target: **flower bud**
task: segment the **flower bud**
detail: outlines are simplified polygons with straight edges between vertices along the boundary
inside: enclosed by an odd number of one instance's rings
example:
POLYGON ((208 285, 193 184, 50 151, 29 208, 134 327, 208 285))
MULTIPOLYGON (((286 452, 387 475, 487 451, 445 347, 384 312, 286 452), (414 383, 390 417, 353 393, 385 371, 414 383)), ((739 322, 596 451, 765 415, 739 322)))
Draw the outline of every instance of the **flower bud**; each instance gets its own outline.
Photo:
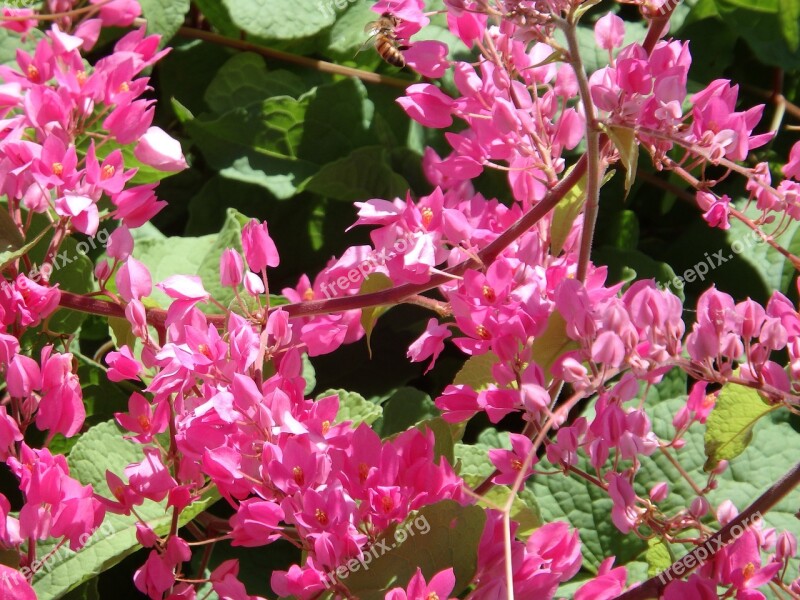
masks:
POLYGON ((260 223, 253 218, 243 229, 242 234, 242 244, 246 260, 251 269, 256 272, 262 272, 267 266, 274 267, 279 266, 279 256, 275 245, 269 234, 268 227, 266 222, 260 223))
POLYGON ((792 558, 797 554, 797 541, 794 535, 787 531, 780 532, 776 546, 776 560, 781 561, 792 558))
POLYGON ((667 482, 660 482, 652 487, 650 490, 649 495, 652 501, 656 503, 663 501, 667 496, 669 492, 669 487, 667 482))
POLYGON ((251 272, 246 272, 244 279, 244 286, 247 292, 254 297, 263 294, 265 290, 264 284, 260 277, 251 272))
POLYGON ((243 281, 243 262, 239 253, 235 249, 229 248, 224 250, 220 258, 220 281, 223 286, 236 287, 243 281))
POLYGON ((110 277, 111 273, 111 268, 107 260, 102 260, 97 263, 94 270, 94 274, 95 278, 99 281, 105 281, 110 277))
POLYGON ((701 518, 709 512, 710 506, 707 500, 703 497, 697 497, 691 502, 689 510, 690 514, 697 518, 701 518))

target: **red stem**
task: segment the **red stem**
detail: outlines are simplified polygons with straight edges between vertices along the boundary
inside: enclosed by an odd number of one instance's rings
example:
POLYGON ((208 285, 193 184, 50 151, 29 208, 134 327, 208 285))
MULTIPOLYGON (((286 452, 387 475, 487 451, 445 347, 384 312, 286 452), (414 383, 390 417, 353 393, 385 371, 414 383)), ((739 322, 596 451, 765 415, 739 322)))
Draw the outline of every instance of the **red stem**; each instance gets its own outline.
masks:
MULTIPOLYGON (((471 268, 478 268, 495 260, 503 250, 521 236, 553 209, 556 205, 580 179, 586 171, 587 161, 584 155, 568 175, 549 191, 545 198, 532 208, 497 238, 478 253, 477 259, 469 259, 444 271, 444 274, 435 274, 424 284, 404 284, 385 290, 366 294, 294 303, 281 306, 291 317, 303 317, 351 310, 382 305, 395 304, 451 281, 451 276, 458 276, 471 268)), ((62 307, 103 316, 125 318, 124 310, 120 305, 107 301, 62 291, 60 303, 62 307)), ((164 324, 167 311, 151 308, 146 311, 148 322, 157 327, 164 324)), ((225 315, 208 316, 209 323, 222 327, 227 319, 225 315)))

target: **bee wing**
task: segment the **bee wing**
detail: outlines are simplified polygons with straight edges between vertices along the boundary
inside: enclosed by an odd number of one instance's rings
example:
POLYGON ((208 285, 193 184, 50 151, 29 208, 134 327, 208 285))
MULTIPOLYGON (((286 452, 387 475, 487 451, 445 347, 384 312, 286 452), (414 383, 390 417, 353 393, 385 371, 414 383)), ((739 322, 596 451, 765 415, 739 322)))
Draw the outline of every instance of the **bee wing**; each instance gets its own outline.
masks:
POLYGON ((361 52, 365 51, 374 45, 375 39, 379 31, 375 30, 370 36, 359 48, 356 52, 356 55, 361 52))

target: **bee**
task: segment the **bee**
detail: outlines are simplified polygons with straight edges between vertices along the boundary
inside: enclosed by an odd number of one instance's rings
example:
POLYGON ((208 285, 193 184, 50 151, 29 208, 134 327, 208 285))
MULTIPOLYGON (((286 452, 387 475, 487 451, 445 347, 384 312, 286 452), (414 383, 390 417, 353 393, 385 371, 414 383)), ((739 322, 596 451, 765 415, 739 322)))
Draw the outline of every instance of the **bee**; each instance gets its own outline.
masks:
POLYGON ((405 59, 401 51, 407 49, 407 46, 401 45, 398 40, 395 30, 399 22, 398 18, 388 12, 384 12, 377 20, 366 25, 365 32, 370 32, 372 35, 367 44, 374 41, 374 47, 383 60, 390 64, 399 68, 405 67, 406 63, 405 59))

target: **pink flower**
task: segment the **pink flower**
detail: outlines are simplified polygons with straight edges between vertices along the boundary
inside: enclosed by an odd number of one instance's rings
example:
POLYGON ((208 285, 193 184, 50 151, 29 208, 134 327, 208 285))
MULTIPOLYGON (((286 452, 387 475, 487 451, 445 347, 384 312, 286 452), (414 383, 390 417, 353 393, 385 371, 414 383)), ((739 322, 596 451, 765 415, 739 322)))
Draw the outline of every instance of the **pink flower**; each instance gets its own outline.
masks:
POLYGON ((204 288, 200 277, 192 275, 173 275, 161 282, 156 286, 166 293, 169 297, 178 300, 199 301, 203 301, 208 299, 210 295, 204 288))
POLYGON ((277 249, 272 239, 269 234, 268 227, 266 222, 260 223, 253 218, 242 230, 242 244, 246 260, 252 271, 259 273, 267 267, 277 267, 280 261, 277 249))
POLYGON ((128 379, 133 380, 137 379, 142 370, 142 365, 133 356, 128 346, 124 346, 118 351, 109 352, 105 359, 110 368, 107 373, 108 377, 111 381, 117 382, 128 379))
POLYGON ((790 152, 789 159, 786 164, 782 168, 782 172, 785 177, 800 180, 800 140, 793 145, 793 146, 790 152))
POLYGON ((152 126, 147 131, 140 139, 134 150, 134 156, 142 163, 164 172, 176 172, 187 168, 188 166, 182 152, 180 143, 158 127, 152 126))
POLYGON ((486 27, 487 15, 469 11, 457 11, 451 7, 447 14, 448 27, 453 34, 460 38, 463 43, 469 48, 472 48, 476 40, 482 39, 486 27))
MULTIPOLYGON (((24 440, 19 428, 17 422, 9 415, 5 406, 0 406, 0 460, 5 461, 16 452, 15 443, 24 440)), ((2 515, 0 515, 0 532, 2 529, 2 515)), ((0 536, 1 541, 3 536, 0 536)))
MULTIPOLYGON (((27 579, 18 571, 8 566, 0 564, 0 596, 5 600, 37 600, 36 594, 27 579)), ((5 13, 11 9, 4 9, 5 13)))
POLYGON ((650 498, 653 502, 658 503, 664 500, 667 496, 669 492, 669 487, 667 482, 659 482, 651 488, 649 494, 650 498))
POLYGON ((38 325, 42 319, 48 316, 57 308, 60 298, 60 293, 58 288, 39 285, 24 275, 20 274, 11 285, 6 284, 4 291, 0 295, 0 318, 4 324, 8 325, 17 322, 23 327, 34 326, 38 325))
POLYGON ((227 600, 265 600, 257 596, 247 594, 246 589, 242 582, 237 579, 239 568, 238 560, 232 559, 224 562, 212 572, 210 578, 213 590, 220 599, 227 600))
POLYGON ((149 296, 152 291, 152 280, 149 271, 145 265, 132 257, 129 257, 126 262, 122 264, 115 277, 117 288, 121 297, 126 301, 138 300, 144 297, 149 296))
POLYGON ((398 98, 397 102, 411 118, 425 126, 435 128, 444 128, 452 125, 451 109, 454 101, 437 87, 431 84, 413 84, 406 89, 406 96, 398 98))
POLYGON ((713 580, 704 578, 696 574, 692 574, 687 581, 675 580, 669 583, 664 591, 663 600, 683 600, 690 597, 694 600, 716 600, 720 597, 717 593, 717 585, 713 580))
MULTIPOLYGON (((509 434, 512 450, 496 449, 489 450, 488 457, 500 473, 494 477, 493 481, 498 484, 511 485, 515 483, 532 449, 532 442, 529 437, 518 434, 509 434)), ((533 472, 533 466, 537 461, 537 457, 534 455, 523 476, 522 480, 523 484, 533 472)))
POLYGON ((610 472, 605 476, 609 483, 608 492, 613 502, 611 517, 616 527, 623 533, 628 533, 636 526, 639 517, 643 509, 639 508, 636 504, 637 500, 636 495, 631 484, 625 476, 610 472))
POLYGON ((134 241, 129 229, 123 225, 110 234, 106 248, 107 254, 112 258, 122 261, 126 260, 133 251, 134 241))
POLYGON ((102 0, 90 0, 90 4, 95 5, 101 5, 100 12, 100 17, 105 27, 126 27, 132 24, 135 18, 141 15, 141 7, 138 1, 134 0, 112 0, 109 2, 102 0))
POLYGON ((430 318, 427 324, 425 332, 416 340, 411 344, 406 355, 414 362, 419 362, 431 357, 431 361, 425 372, 426 373, 432 369, 438 357, 444 349, 444 340, 452 336, 447 324, 441 326, 435 318, 430 318))
POLYGON ((231 536, 233 546, 257 547, 265 545, 279 538, 281 528, 280 523, 284 517, 282 508, 273 502, 254 499, 248 499, 241 503, 235 515, 231 517, 230 522, 232 527, 231 536))
POLYGON ((711 226, 726 230, 730 228, 729 220, 730 208, 730 196, 724 195, 719 198, 708 192, 700 191, 696 193, 698 204, 704 212, 703 217, 711 226))
POLYGON ((433 598, 438 598, 442 600, 450 598, 455 584, 455 576, 452 568, 441 571, 433 576, 427 584, 419 567, 405 590, 399 587, 391 589, 385 596, 385 600, 427 600, 433 598))
POLYGON ((145 397, 138 393, 134 392, 129 399, 128 408, 128 413, 115 413, 115 418, 120 426, 136 434, 132 439, 143 444, 150 443, 155 435, 166 431, 169 418, 169 404, 164 399, 153 406, 145 397))
POLYGON ((527 540, 526 549, 529 554, 543 559, 551 571, 559 574, 559 582, 569 581, 579 570, 582 562, 581 546, 577 529, 570 534, 568 525, 563 522, 557 521, 540 526, 527 540))
POLYGON ((164 499, 169 491, 177 484, 162 461, 160 451, 155 448, 144 448, 145 457, 141 462, 132 464, 125 468, 125 474, 128 478, 131 488, 139 494, 151 500, 158 502, 164 499))
POLYGON ((86 181, 112 196, 121 192, 126 184, 137 172, 133 169, 125 171, 121 150, 115 150, 110 153, 100 162, 96 159, 94 143, 89 146, 86 158, 86 181))
POLYGON ((10 364, 6 373, 7 390, 12 397, 22 399, 26 398, 31 395, 32 391, 41 387, 41 372, 38 363, 29 357, 22 355, 16 355, 10 364))
POLYGON ((127 189, 115 196, 112 196, 111 201, 117 208, 113 213, 114 217, 122 220, 125 225, 131 228, 141 227, 145 223, 151 219, 166 206, 166 202, 157 200, 153 190, 156 184, 148 184, 127 189))
POLYGON ((36 417, 36 426, 41 430, 49 430, 49 438, 59 432, 66 437, 71 437, 81 429, 86 416, 80 384, 77 375, 72 372, 73 354, 52 354, 53 346, 46 346, 42 351, 41 356, 42 384, 41 397, 36 417))
POLYGON ((89 196, 76 195, 68 193, 56 200, 55 205, 56 213, 63 217, 72 217, 72 223, 79 232, 92 236, 96 234, 99 223, 99 214, 96 203, 89 196))
POLYGON ((118 143, 124 145, 131 144, 144 136, 152 121, 154 113, 154 101, 141 99, 117 107, 103 120, 103 127, 108 130, 118 143))
POLYGON ((609 51, 622 45, 624 38, 625 31, 624 22, 621 18, 611 13, 608 13, 596 22, 594 30, 595 41, 599 47, 609 51))
MULTIPOLYGON (((0 27, 22 34, 26 34, 37 26, 38 22, 35 18, 29 19, 25 19, 21 17, 31 17, 35 15, 34 9, 20 8, 15 8, 3 7, 0 19, 0 27), (12 16, 14 20, 5 19, 12 16)), ((17 600, 16 598, 10 597, 13 600, 17 600)))
POLYGON ((443 413, 442 418, 448 422, 455 423, 467 420, 479 412, 482 409, 478 402, 478 394, 468 386, 464 385, 448 385, 440 396, 435 401, 436 405, 443 413))
POLYGON ((155 550, 151 551, 144 565, 134 573, 134 584, 139 591, 148 594, 150 598, 163 598, 163 594, 175 583, 175 571, 184 562, 191 559, 191 551, 187 543, 177 536, 172 536, 167 543, 166 549, 162 554, 155 550))
POLYGON ((444 74, 449 66, 447 45, 441 42, 432 40, 426 40, 413 43, 403 54, 407 64, 424 76, 432 78, 441 78, 444 74))
POLYGON ((614 562, 614 556, 604 560, 599 567, 597 577, 588 583, 580 587, 575 593, 574 600, 610 600, 617 597, 624 589, 627 576, 627 572, 626 567, 622 566, 611 570, 614 562))

